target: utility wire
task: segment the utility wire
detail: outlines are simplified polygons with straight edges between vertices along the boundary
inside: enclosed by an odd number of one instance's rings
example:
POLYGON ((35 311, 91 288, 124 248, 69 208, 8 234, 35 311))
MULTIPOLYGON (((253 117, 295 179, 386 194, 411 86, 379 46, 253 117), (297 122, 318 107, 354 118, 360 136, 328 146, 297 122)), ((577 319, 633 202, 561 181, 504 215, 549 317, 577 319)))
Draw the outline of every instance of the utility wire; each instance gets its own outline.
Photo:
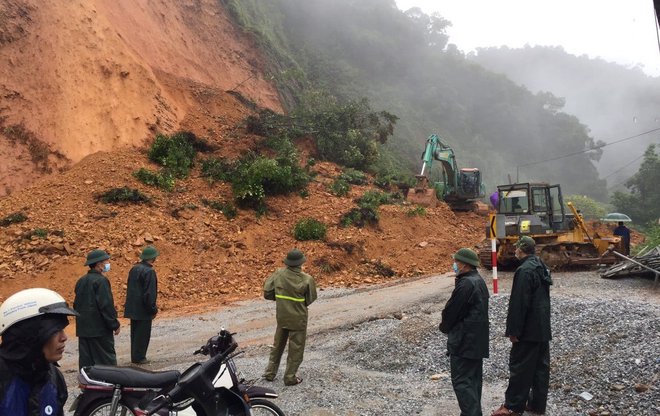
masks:
POLYGON ((656 128, 651 130, 628 137, 620 139, 607 143, 599 145, 594 146, 590 148, 551 158, 539 161, 531 162, 526 164, 518 165, 517 168, 529 166, 546 162, 553 161, 576 155, 599 149, 608 146, 625 141, 629 140, 651 133, 655 132, 660 130, 660 128, 656 128))
POLYGON ((627 167, 631 165, 635 162, 643 157, 645 157, 644 156, 646 152, 643 152, 642 154, 631 161, 625 165, 618 169, 610 173, 602 178, 600 179, 606 179, 619 172, 627 167))

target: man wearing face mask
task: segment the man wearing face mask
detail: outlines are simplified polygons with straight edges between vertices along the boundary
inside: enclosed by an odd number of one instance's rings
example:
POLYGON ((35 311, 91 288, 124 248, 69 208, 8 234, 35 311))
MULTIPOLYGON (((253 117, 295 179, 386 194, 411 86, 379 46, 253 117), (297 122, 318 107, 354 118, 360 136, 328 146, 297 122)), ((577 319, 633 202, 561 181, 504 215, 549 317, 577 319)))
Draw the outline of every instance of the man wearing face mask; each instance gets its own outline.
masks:
POLYGON ((76 320, 76 331, 79 341, 79 368, 97 364, 110 365, 117 365, 116 355, 114 343, 114 335, 120 334, 120 323, 117 318, 117 313, 109 280, 102 274, 110 271, 109 255, 103 250, 96 249, 90 252, 87 256, 85 265, 90 267, 88 273, 81 277, 76 284, 75 293, 74 308, 80 315, 76 320))
POLYGON ((461 416, 482 416, 481 404, 483 359, 489 357, 489 319, 488 314, 489 294, 485 283, 477 270, 479 263, 478 255, 472 249, 462 248, 453 255, 454 260, 453 269, 456 274, 455 287, 442 312, 442 320, 439 326, 440 331, 448 335, 447 344, 447 352, 450 358, 450 365, 452 385, 461 411, 461 416))
POLYGON ((535 414, 545 414, 549 384, 550 366, 549 340, 551 340, 550 303, 549 289, 552 282, 549 269, 535 254, 535 242, 530 236, 522 236, 517 243, 515 255, 521 262, 515 273, 509 301, 505 336, 509 338, 512 344, 509 360, 509 368, 510 376, 504 404, 491 414, 493 416, 522 415, 525 411, 535 414))
POLYGON ((0 306, 0 333, 2 340, 0 347, 0 416, 24 416, 41 415, 64 416, 64 408, 68 395, 65 381, 56 364, 62 357, 67 339, 64 329, 68 324, 68 316, 78 315, 74 310, 70 309, 62 296, 51 290, 42 288, 33 288, 20 291, 7 298, 0 306))

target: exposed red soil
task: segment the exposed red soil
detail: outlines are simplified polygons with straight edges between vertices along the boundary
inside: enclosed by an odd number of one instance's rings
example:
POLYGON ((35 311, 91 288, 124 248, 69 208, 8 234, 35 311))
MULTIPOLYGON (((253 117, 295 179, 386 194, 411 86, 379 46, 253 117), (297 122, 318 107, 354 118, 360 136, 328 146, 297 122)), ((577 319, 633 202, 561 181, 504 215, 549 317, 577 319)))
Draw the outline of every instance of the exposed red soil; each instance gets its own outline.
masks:
POLYGON ((22 188, 47 172, 65 169, 91 153, 140 146, 155 132, 172 133, 191 113, 190 105, 197 102, 190 96, 211 88, 221 91, 234 90, 260 106, 278 111, 282 110, 276 90, 266 76, 263 61, 251 38, 233 25, 219 1, 211 0, 166 1, 162 0, 93 0, 81 2, 45 2, 37 0, 5 0, 0 5, 0 103, 0 196, 22 188))
POLYGON ((138 183, 130 174, 144 165, 150 167, 144 155, 133 151, 111 153, 100 152, 86 158, 66 172, 45 178, 24 191, 18 192, 0 201, 0 218, 20 209, 30 217, 27 221, 0 229, 0 299, 24 287, 50 287, 71 300, 76 279, 85 272, 84 261, 86 253, 99 246, 112 254, 112 271, 108 274, 113 287, 117 306, 122 309, 127 273, 146 241, 152 240, 162 253, 156 264, 159 280, 160 303, 164 312, 177 308, 176 313, 199 310, 209 305, 217 306, 238 299, 260 296, 262 283, 267 275, 282 265, 282 259, 289 249, 299 246, 309 257, 304 269, 316 277, 321 287, 362 285, 399 277, 407 277, 447 271, 452 261, 450 255, 462 246, 472 246, 482 239, 484 218, 470 213, 456 215, 444 205, 427 211, 425 216, 408 216, 409 205, 385 205, 380 207, 380 220, 377 228, 338 227, 340 216, 356 205, 353 199, 361 195, 368 186, 353 186, 349 197, 339 198, 328 192, 327 186, 341 172, 336 166, 324 162, 316 164, 318 175, 309 186, 309 197, 292 196, 268 198, 268 214, 258 219, 253 211, 240 211, 237 218, 228 221, 223 214, 202 205, 200 199, 229 199, 231 191, 225 183, 209 185, 203 178, 195 177, 178 183, 179 192, 165 193, 138 183), (135 187, 154 198, 154 204, 117 206, 96 202, 94 195, 124 185, 135 187), (292 235, 293 225, 302 217, 313 217, 328 224, 327 241, 297 242, 292 235), (34 236, 27 239, 22 237, 37 229, 45 229, 51 233, 44 239, 34 236), (392 278, 382 275, 389 267, 395 274, 392 278))

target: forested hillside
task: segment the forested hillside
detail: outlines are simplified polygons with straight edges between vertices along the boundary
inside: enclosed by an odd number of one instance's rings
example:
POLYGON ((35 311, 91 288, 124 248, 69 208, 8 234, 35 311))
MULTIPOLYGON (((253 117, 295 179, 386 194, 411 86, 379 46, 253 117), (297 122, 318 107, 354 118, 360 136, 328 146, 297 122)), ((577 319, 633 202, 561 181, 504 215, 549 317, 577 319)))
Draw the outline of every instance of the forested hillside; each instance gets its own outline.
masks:
MULTIPOLYGON (((607 143, 655 129, 660 127, 660 78, 648 76, 639 68, 630 69, 599 59, 591 59, 585 56, 577 57, 567 53, 561 47, 526 47, 518 50, 504 47, 482 49, 468 58, 493 71, 504 74, 515 82, 524 85, 532 91, 549 91, 565 100, 565 111, 576 116, 589 127, 594 138, 607 143)), ((598 167, 602 177, 607 180, 609 188, 615 189, 632 176, 642 161, 642 157, 648 145, 660 138, 660 133, 656 132, 603 148, 603 155, 598 167)))
POLYGON ((579 119, 563 111, 563 100, 549 93, 534 94, 503 76, 489 71, 469 60, 450 43, 444 29, 451 23, 439 16, 429 16, 416 9, 403 12, 397 9, 393 0, 274 0, 270 2, 224 0, 233 18, 257 39, 260 46, 270 58, 271 72, 290 111, 295 111, 297 106, 322 107, 334 99, 342 101, 367 97, 374 109, 387 111, 399 117, 393 137, 384 145, 391 157, 380 162, 380 166, 396 167, 398 162, 411 173, 420 169, 420 158, 427 135, 437 133, 457 151, 459 166, 481 167, 490 190, 500 183, 507 183, 509 174, 514 181, 518 170, 521 180, 536 180, 562 183, 566 192, 584 194, 600 199, 606 199, 605 182, 599 179, 594 163, 600 155, 597 150, 554 162, 518 168, 532 162, 593 147, 596 143, 579 119))

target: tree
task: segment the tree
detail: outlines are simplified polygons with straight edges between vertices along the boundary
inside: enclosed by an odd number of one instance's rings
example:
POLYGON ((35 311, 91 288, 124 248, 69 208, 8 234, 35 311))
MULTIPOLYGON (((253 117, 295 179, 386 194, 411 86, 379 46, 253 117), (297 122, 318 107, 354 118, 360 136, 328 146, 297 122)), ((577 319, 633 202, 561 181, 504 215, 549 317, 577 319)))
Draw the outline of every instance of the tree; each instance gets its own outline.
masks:
POLYGON ((635 222, 642 223, 647 223, 657 220, 660 216, 660 192, 657 191, 657 184, 660 183, 660 159, 655 150, 655 145, 651 144, 647 149, 644 155, 644 159, 637 173, 625 182, 625 186, 630 189, 630 193, 626 193, 618 191, 612 196, 612 203, 617 210, 630 216, 635 222))

